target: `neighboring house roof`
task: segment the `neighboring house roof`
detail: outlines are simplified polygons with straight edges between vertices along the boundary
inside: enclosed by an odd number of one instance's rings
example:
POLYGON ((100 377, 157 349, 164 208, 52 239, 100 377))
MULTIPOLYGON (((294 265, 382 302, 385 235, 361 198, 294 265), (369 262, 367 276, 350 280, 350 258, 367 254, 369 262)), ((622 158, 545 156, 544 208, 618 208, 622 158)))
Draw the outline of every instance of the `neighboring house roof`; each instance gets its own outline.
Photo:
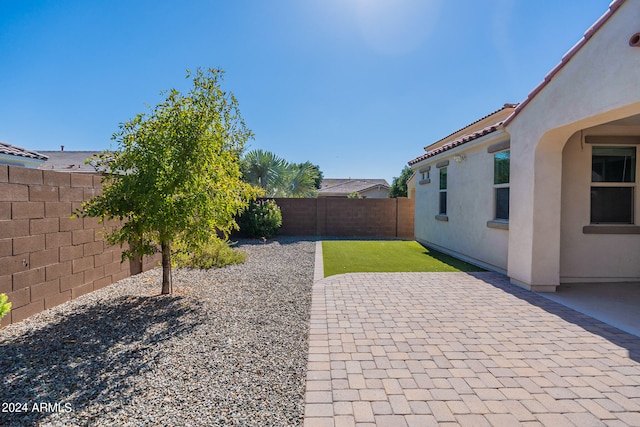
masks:
POLYGON ((85 164, 86 161, 95 155, 100 154, 98 151, 40 151, 48 157, 48 160, 44 164, 40 166, 40 169, 60 171, 73 172, 94 173, 98 172, 94 163, 85 164))
POLYGON ((389 189, 390 187, 388 183, 385 179, 353 179, 350 178, 346 179, 323 179, 321 187, 318 191, 318 196, 329 196, 327 195, 336 196, 346 196, 354 192, 360 193, 377 188, 383 187, 381 188, 389 189))
POLYGON ((47 160, 47 156, 41 153, 14 146, 10 144, 4 142, 0 142, 0 154, 9 155, 28 158, 39 160, 47 160))
POLYGON ((503 107, 455 132, 444 138, 426 147, 425 146, 426 153, 408 162, 409 165, 414 165, 428 158, 449 150, 494 132, 503 127, 503 123, 512 115, 518 104, 505 104, 503 107))
POLYGON ((615 12, 626 0, 613 0, 610 4, 609 9, 585 32, 583 36, 562 58, 560 63, 558 64, 547 74, 542 82, 532 90, 524 101, 520 103, 511 116, 504 121, 503 125, 506 126, 523 110, 538 93, 542 91, 553 78, 575 55, 588 41, 609 19, 615 12))

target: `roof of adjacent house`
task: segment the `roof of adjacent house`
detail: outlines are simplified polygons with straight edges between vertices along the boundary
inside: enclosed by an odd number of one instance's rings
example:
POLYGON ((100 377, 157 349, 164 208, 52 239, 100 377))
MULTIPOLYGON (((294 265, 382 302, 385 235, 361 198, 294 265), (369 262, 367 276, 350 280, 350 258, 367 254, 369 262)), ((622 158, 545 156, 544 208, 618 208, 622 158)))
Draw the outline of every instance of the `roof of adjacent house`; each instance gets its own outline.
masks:
POLYGON ((95 155, 101 153, 97 151, 40 151, 48 157, 48 159, 44 164, 40 166, 40 169, 73 172, 80 172, 95 173, 97 170, 94 164, 85 164, 86 161, 95 155))
POLYGON ((538 93, 542 91, 553 78, 575 55, 609 19, 622 5, 626 0, 613 0, 610 4, 608 10, 586 31, 581 39, 564 55, 559 63, 547 74, 542 82, 532 90, 524 101, 520 103, 511 116, 506 119, 504 123, 505 126, 509 124, 529 103, 538 93))
POLYGON ((47 160, 47 156, 41 153, 29 150, 9 144, 4 142, 0 142, 0 154, 12 155, 15 156, 35 159, 40 160, 47 160))
POLYGON ((348 178, 346 179, 323 179, 321 186, 318 190, 319 195, 332 193, 331 194, 339 193, 347 195, 355 192, 359 193, 377 187, 391 188, 385 179, 356 179, 348 178))
POLYGON ((414 165, 424 160, 474 140, 491 133, 501 128, 505 120, 512 115, 518 104, 505 104, 503 107, 466 126, 465 127, 430 145, 425 148, 426 153, 408 162, 409 165, 414 165))

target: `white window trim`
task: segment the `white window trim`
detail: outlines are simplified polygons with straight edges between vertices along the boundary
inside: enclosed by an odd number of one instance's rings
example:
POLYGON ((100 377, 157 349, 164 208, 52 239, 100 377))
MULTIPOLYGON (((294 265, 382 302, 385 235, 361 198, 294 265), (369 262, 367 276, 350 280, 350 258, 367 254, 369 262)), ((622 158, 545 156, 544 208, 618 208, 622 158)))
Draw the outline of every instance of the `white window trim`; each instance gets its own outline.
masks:
MULTIPOLYGON (((632 217, 633 223, 629 224, 605 223, 591 223, 591 219, 589 216, 589 225, 583 227, 583 234, 640 234, 640 226, 637 225, 637 214, 638 210, 636 206, 638 199, 638 174, 639 170, 638 159, 640 152, 637 148, 640 137, 631 136, 627 137, 621 136, 588 136, 584 139, 590 146, 591 150, 589 158, 589 171, 591 171, 593 158, 593 147, 607 146, 615 148, 636 147, 635 182, 615 182, 589 181, 589 192, 594 187, 629 187, 633 188, 632 195, 632 217)), ((589 201, 589 212, 591 209, 591 204, 589 201)))
MULTIPOLYGON (((488 221, 487 222, 487 227, 491 228, 504 229, 508 230, 509 219, 497 218, 497 189, 506 188, 510 188, 510 176, 509 179, 509 183, 493 184, 492 194, 493 200, 492 206, 493 208, 493 219, 488 221)), ((488 153, 492 154, 492 164, 494 169, 493 180, 495 182, 495 156, 501 152, 510 151, 510 141, 508 140, 503 142, 495 144, 488 149, 488 153)), ((509 152, 509 164, 511 157, 509 152)))
POLYGON ((448 160, 438 163, 439 166, 437 166, 439 170, 438 173, 438 212, 435 218, 439 221, 448 221, 448 182, 449 184, 448 175, 448 171, 447 169, 449 162, 448 160), (445 212, 441 212, 441 205, 440 198, 442 193, 445 193, 445 197, 447 198, 446 207, 447 208, 445 212), (444 189, 441 189, 440 186, 441 175, 443 170, 446 171, 446 177, 447 181, 444 189))
POLYGON ((418 181, 419 185, 429 184, 431 181, 430 176, 430 172, 431 166, 427 166, 427 167, 419 169, 418 171, 421 175, 421 179, 418 181))

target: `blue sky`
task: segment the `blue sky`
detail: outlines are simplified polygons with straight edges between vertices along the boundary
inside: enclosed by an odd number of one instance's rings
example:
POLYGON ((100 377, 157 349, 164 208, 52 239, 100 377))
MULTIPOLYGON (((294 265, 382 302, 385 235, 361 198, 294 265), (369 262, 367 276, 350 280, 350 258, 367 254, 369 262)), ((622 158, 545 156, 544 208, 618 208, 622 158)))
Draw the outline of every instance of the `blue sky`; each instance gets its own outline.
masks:
POLYGON ((247 149, 267 149, 290 161, 318 163, 326 178, 394 178, 409 161, 423 153, 422 148, 508 103, 521 102, 608 7, 609 0, 108 0, 1 0, 0 9, 0 141, 35 150, 100 150, 118 147, 110 138, 120 124, 159 102, 161 89, 189 89, 185 69, 217 67, 226 70, 224 88, 235 94, 248 127, 256 134, 247 149))

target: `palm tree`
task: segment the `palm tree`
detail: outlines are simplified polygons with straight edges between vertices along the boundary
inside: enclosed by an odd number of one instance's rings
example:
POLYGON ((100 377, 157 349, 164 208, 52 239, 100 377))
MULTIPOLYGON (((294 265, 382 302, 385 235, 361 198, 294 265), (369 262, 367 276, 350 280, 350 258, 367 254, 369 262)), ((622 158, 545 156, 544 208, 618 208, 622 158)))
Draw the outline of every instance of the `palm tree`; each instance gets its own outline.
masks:
POLYGON ((317 196, 316 179, 319 173, 318 168, 309 162, 305 162, 298 165, 290 165, 289 172, 286 181, 286 190, 289 197, 297 197, 301 198, 317 196))
POLYGON ((270 152, 261 150, 252 150, 246 154, 242 161, 242 173, 245 181, 264 189, 267 197, 315 197, 317 193, 316 182, 321 174, 318 167, 308 162, 297 164, 290 163, 270 152))
POLYGON ((241 166, 244 180, 249 183, 264 189, 267 196, 272 198, 278 190, 283 186, 284 178, 287 172, 288 163, 283 159, 270 152, 257 149, 249 151, 242 160, 241 166))

